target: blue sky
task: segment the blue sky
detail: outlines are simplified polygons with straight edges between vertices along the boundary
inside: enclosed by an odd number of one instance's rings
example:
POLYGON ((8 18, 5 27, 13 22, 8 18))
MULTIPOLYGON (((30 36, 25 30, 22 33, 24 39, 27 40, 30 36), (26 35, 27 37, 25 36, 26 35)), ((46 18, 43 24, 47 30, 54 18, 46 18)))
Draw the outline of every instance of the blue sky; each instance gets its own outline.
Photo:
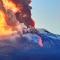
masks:
POLYGON ((50 31, 51 32, 58 34, 60 34, 60 0, 32 0, 32 17, 36 23, 36 27, 43 28, 44 28, 50 31))

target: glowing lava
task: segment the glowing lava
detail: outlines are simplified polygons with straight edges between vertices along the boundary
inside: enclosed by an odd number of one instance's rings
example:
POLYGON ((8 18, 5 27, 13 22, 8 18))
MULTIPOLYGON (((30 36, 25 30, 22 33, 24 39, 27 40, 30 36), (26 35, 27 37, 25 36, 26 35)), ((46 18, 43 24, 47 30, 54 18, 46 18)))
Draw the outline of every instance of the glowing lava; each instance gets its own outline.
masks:
POLYGON ((5 15, 3 11, 0 11, 0 36, 5 35, 9 35, 13 33, 16 33, 16 31, 13 32, 11 27, 10 27, 6 24, 5 15))
POLYGON ((8 36, 8 35, 11 35, 22 31, 22 27, 21 27, 21 24, 17 21, 17 19, 15 19, 16 17, 14 16, 14 12, 17 12, 19 10, 16 8, 16 5, 14 4, 11 1, 10 2, 8 0, 2 0, 3 3, 3 7, 1 7, 2 5, 0 6, 1 8, 0 8, 0 37, 2 37, 2 36, 8 36), (13 14, 12 14, 13 16, 12 17, 10 17, 11 15, 9 16, 8 13, 3 10, 3 7, 4 7, 5 10, 8 11, 9 8, 13 12, 13 14), (7 19, 10 22, 11 19, 11 24, 13 24, 12 22, 15 22, 16 24, 14 26, 11 26, 7 24, 7 19), (11 18, 9 19, 9 18, 11 18), (13 19, 13 20, 12 19, 13 19), (16 21, 16 22, 15 21, 16 21))
POLYGON ((17 12, 19 10, 16 5, 17 4, 15 4, 10 0, 2 0, 5 8, 8 9, 12 10, 13 12, 17 12))

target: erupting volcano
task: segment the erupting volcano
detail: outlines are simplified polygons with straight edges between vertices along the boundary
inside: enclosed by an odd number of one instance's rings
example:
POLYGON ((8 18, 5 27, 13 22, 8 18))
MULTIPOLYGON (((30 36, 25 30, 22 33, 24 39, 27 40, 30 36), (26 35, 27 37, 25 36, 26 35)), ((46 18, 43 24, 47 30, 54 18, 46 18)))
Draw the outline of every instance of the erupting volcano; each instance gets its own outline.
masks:
POLYGON ((60 60, 60 35, 54 34, 44 29, 36 28, 35 27, 35 23, 33 19, 31 17, 31 11, 32 7, 30 6, 31 0, 0 0, 0 60, 54 60, 59 58, 60 60))
POLYGON ((34 22, 31 17, 31 7, 29 5, 31 1, 29 0, 24 0, 26 1, 22 0, 0 0, 0 37, 5 36, 7 36, 18 33, 18 32, 22 33, 23 29, 24 26, 22 24, 26 25, 26 27, 31 27, 29 26, 34 27, 34 22))

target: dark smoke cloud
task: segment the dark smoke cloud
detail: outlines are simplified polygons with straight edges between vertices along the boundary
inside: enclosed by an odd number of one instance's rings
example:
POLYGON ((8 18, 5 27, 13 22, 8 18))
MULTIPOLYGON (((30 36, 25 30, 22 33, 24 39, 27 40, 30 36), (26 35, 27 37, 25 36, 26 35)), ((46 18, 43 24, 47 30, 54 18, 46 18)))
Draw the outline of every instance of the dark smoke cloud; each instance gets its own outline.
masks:
POLYGON ((27 27, 32 26, 34 27, 35 24, 31 17, 31 11, 32 7, 29 5, 31 2, 31 0, 12 0, 16 5, 16 6, 22 5, 19 7, 21 8, 21 6, 23 6, 22 7, 21 12, 17 12, 16 14, 16 18, 21 22, 25 24, 27 27))
MULTIPOLYGON (((17 19, 20 23, 24 23, 27 27, 33 26, 31 27, 34 27, 35 23, 31 17, 31 11, 32 7, 29 5, 31 2, 31 0, 9 0, 16 4, 17 7, 19 7, 20 11, 16 12, 15 14, 13 13, 9 10, 6 11, 4 7, 3 6, 2 0, 0 0, 0 9, 4 10, 3 11, 9 15, 9 19, 10 21, 7 20, 8 24, 11 25, 14 23, 15 23, 14 20, 16 21, 17 19), (12 19, 11 17, 12 15, 12 19), (21 9, 21 7, 22 7, 22 8, 21 9), (14 18, 14 19, 13 20, 13 18, 14 18)), ((14 25, 15 25, 16 24, 14 24, 14 25)))

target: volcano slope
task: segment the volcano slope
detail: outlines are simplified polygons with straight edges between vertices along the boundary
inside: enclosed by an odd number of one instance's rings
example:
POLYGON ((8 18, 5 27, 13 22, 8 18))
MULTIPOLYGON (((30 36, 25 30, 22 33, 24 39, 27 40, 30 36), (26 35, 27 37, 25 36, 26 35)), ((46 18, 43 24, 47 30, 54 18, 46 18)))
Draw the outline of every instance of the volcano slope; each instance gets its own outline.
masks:
POLYGON ((60 60, 60 35, 56 35, 51 33, 44 29, 37 29, 37 31, 32 30, 30 31, 25 32, 22 34, 21 31, 22 33, 21 23, 25 23, 23 24, 26 25, 27 28, 33 28, 35 27, 35 23, 31 17, 31 8, 33 8, 29 5, 31 2, 31 0, 0 0, 0 35, 1 37, 1 34, 5 36, 6 32, 8 36, 9 35, 14 32, 15 33, 15 32, 19 34, 13 34, 15 35, 5 37, 3 38, 4 37, 1 38, 0 36, 0 60, 60 60), (20 35, 21 32, 22 35, 20 35))
POLYGON ((0 60, 59 60, 60 58, 60 35, 58 35, 51 33, 44 29, 37 29, 37 32, 34 32, 30 31, 32 32, 27 32, 22 35, 22 37, 10 38, 7 40, 0 40, 0 60))

